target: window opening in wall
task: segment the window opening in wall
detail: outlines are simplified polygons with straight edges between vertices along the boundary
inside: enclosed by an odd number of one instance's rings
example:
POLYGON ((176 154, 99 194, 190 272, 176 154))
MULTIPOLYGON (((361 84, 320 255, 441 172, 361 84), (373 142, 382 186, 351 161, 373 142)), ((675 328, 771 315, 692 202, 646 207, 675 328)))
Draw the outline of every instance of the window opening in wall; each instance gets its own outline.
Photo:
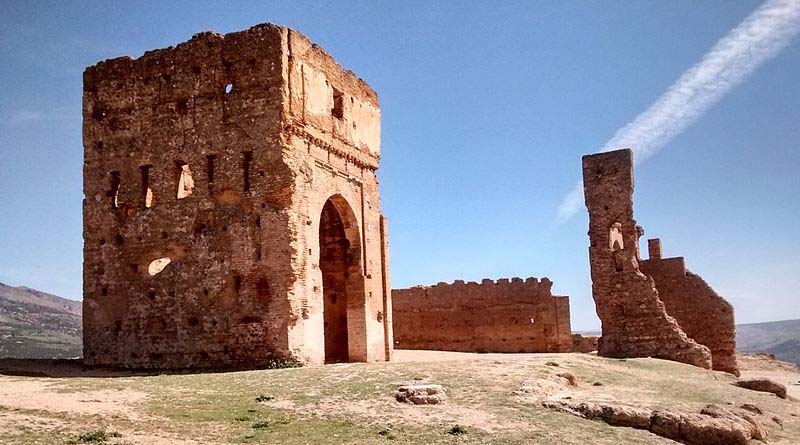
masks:
POLYGON ((338 119, 344 119, 344 114, 343 110, 344 106, 344 94, 340 91, 333 87, 333 107, 331 111, 332 115, 338 119))
POLYGON ((177 199, 182 199, 191 195, 194 188, 194 181, 188 164, 182 161, 176 161, 178 179, 177 190, 177 199))
POLYGON ((111 180, 110 189, 106 196, 111 197, 112 208, 119 208, 118 196, 121 182, 121 177, 120 172, 114 170, 111 174, 111 180))
POLYGON ((152 190, 149 185, 150 185, 150 171, 151 165, 144 165, 140 167, 141 179, 142 195, 142 199, 146 208, 151 208, 153 204, 153 195, 152 190))
POLYGON ((148 271, 149 275, 154 276, 161 272, 172 260, 168 257, 164 257, 152 261, 148 266, 148 271))
POLYGON ((242 165, 243 169, 243 191, 250 191, 250 167, 252 160, 252 151, 244 151, 243 154, 243 161, 242 165))
POLYGON ((210 155, 206 155, 206 168, 207 180, 209 191, 213 191, 214 175, 215 163, 216 155, 212 154, 208 154, 210 155))
POLYGON ((241 291, 242 281, 242 277, 238 275, 234 275, 233 278, 234 290, 237 295, 239 295, 241 291))
POLYGON ((234 86, 230 83, 226 85, 225 90, 225 94, 230 94, 232 91, 232 87, 234 86))

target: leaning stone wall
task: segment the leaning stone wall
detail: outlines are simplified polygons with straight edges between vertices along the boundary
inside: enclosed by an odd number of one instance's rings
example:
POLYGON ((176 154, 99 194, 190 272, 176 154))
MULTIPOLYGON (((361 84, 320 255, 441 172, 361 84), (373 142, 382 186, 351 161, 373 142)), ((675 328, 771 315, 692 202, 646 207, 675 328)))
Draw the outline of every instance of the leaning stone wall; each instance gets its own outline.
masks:
POLYGON ((602 335, 599 341, 598 352, 601 356, 618 357, 654 357, 678 361, 711 369, 711 354, 708 348, 689 338, 674 318, 669 316, 652 279, 640 271, 638 247, 638 239, 641 231, 633 217, 633 155, 630 149, 583 156, 583 178, 585 201, 589 214, 589 254, 593 294, 597 312, 602 324, 602 335))
POLYGON ((552 296, 551 291, 552 282, 546 278, 541 280, 513 278, 494 281, 487 279, 480 283, 457 280, 453 284, 441 283, 434 286, 422 286, 393 290, 393 322, 395 347, 403 349, 421 349, 469 352, 569 352, 571 348, 571 334, 568 296, 552 296))

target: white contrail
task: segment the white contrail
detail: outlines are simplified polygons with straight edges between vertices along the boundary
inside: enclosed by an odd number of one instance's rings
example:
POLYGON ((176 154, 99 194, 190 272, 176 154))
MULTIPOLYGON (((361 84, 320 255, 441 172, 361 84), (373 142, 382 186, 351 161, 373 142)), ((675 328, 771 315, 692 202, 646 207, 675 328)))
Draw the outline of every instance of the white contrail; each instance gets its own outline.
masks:
MULTIPOLYGON (((748 77, 761 65, 784 49, 800 31, 800 0, 768 0, 723 37, 714 46, 701 60, 687 71, 652 105, 635 119, 616 132, 600 151, 622 148, 632 148, 635 161, 639 163, 650 157, 694 122, 729 91, 748 77)), ((562 200, 558 209, 557 224, 566 221, 580 209, 583 199, 583 190, 580 184, 562 200)))

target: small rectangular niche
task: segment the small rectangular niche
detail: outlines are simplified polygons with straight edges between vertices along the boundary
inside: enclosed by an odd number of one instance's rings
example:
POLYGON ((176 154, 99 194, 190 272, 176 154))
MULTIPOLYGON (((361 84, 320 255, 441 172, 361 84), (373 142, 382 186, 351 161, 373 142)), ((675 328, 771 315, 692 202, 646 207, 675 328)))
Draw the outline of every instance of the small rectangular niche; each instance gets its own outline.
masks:
POLYGON ((250 191, 250 167, 252 162, 252 158, 253 152, 251 151, 242 151, 243 157, 242 165, 243 171, 243 191, 250 191))
POLYGON ((340 120, 344 118, 344 93, 333 87, 333 107, 331 110, 332 116, 340 120))
POLYGON ((121 182, 121 175, 119 171, 112 171, 110 174, 110 189, 107 195, 111 200, 112 208, 119 208, 119 203, 118 199, 121 182))
POLYGON ((214 154, 206 155, 206 170, 207 180, 209 191, 213 191, 214 175, 216 155, 214 154))

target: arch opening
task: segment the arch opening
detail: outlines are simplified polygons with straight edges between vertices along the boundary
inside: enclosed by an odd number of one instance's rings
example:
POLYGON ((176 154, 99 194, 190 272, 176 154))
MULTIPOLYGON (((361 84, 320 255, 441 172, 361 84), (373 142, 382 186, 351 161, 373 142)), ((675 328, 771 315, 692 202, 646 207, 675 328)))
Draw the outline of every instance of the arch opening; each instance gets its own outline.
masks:
POLYGON ((319 264, 322 276, 322 285, 325 363, 347 362, 356 358, 353 353, 361 343, 366 344, 366 339, 359 338, 359 330, 353 328, 364 308, 363 284, 360 272, 360 246, 357 224, 349 206, 342 197, 334 197, 327 200, 321 212, 319 229, 320 259, 319 264))

